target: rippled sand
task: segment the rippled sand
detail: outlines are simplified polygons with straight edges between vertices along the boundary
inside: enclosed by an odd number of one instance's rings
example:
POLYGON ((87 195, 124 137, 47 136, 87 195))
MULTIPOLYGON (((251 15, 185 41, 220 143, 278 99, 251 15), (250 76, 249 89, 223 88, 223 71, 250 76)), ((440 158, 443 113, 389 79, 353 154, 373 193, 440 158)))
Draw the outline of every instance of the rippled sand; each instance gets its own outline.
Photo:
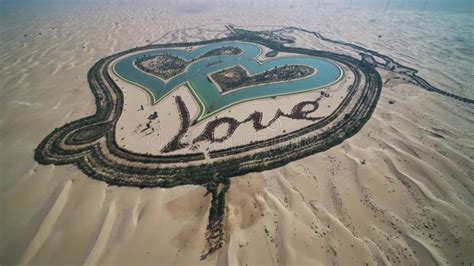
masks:
MULTIPOLYGON (((40 166, 33 159, 33 150, 42 139, 56 127, 93 113, 95 107, 85 74, 96 60, 119 51, 151 42, 172 42, 222 37, 227 23, 251 26, 296 26, 321 32, 329 37, 355 43, 392 56, 404 64, 419 69, 422 77, 443 89, 473 99, 474 57, 474 23, 468 14, 391 11, 384 12, 330 7, 322 11, 311 7, 291 9, 217 8, 206 10, 121 6, 49 6, 45 7, 5 7, 0 14, 0 81, 1 93, 0 120, 1 218, 0 265, 22 264, 43 265, 87 264, 132 265, 146 264, 211 265, 263 265, 270 264, 307 265, 330 264, 353 265, 394 263, 427 265, 473 263, 474 242, 474 110, 472 106, 408 85, 387 84, 372 118, 357 135, 324 153, 311 156, 278 169, 232 179, 226 219, 227 243, 219 252, 203 261, 198 260, 205 246, 204 239, 210 198, 201 187, 187 186, 170 189, 144 189, 109 187, 105 184, 88 178, 73 166, 40 166)), ((308 42, 308 36, 301 36, 301 40, 308 42)))

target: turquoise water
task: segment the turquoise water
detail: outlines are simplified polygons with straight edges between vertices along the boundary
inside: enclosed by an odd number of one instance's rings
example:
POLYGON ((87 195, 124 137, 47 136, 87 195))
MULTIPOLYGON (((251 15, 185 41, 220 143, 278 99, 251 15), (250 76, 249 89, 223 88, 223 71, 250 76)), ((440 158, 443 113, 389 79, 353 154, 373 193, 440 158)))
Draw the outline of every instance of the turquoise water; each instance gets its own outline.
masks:
POLYGON ((338 81, 342 75, 342 71, 335 63, 319 58, 300 55, 276 58, 261 63, 255 59, 260 53, 260 49, 252 43, 238 42, 223 42, 200 47, 190 52, 178 49, 157 49, 131 55, 120 60, 114 66, 114 72, 127 81, 146 89, 152 98, 153 103, 158 102, 180 85, 188 82, 194 94, 201 106, 200 114, 197 120, 200 120, 237 103, 254 99, 295 93, 323 88, 338 81), (297 80, 251 86, 222 94, 216 86, 208 80, 207 75, 237 65, 241 65, 252 75, 285 65, 304 65, 317 69, 316 74, 297 80), (134 66, 134 61, 143 56, 170 54, 189 61, 207 52, 224 46, 238 47, 244 52, 240 55, 232 55, 200 59, 190 64, 184 72, 166 81, 141 71, 134 66), (209 63, 218 62, 220 58, 221 62, 208 66, 209 63))

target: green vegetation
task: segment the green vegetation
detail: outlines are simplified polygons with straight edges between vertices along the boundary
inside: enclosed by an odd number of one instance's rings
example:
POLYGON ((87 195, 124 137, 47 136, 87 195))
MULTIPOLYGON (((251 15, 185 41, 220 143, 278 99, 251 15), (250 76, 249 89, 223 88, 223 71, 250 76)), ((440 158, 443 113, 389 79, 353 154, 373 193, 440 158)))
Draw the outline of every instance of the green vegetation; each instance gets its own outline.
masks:
POLYGON ((265 57, 269 58, 276 57, 278 55, 278 51, 277 51, 271 50, 273 51, 270 51, 266 53, 265 52, 265 57))
POLYGON ((219 85, 223 92, 227 92, 239 88, 247 86, 251 86, 276 82, 285 81, 306 77, 314 73, 314 69, 310 67, 302 65, 292 65, 288 66, 278 67, 260 74, 252 76, 248 76, 247 72, 242 67, 238 66, 215 73, 211 75, 212 79, 219 85))
POLYGON ((219 48, 208 52, 199 57, 199 59, 204 58, 215 56, 234 55, 238 55, 242 53, 242 50, 237 47, 224 47, 226 46, 219 48))
POLYGON ((159 77, 166 80, 184 71, 187 64, 185 61, 175 56, 169 55, 158 55, 156 56, 147 56, 139 59, 135 62, 135 66, 141 70, 145 72, 150 73, 159 77))

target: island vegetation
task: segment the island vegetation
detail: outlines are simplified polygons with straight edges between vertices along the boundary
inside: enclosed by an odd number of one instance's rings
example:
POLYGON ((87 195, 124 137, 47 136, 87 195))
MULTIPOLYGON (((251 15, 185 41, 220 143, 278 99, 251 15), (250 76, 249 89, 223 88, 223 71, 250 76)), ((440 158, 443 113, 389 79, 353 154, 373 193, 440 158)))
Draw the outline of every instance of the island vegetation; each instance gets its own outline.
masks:
POLYGON ((272 50, 270 52, 269 50, 266 54, 265 52, 265 57, 270 58, 276 57, 278 55, 278 51, 272 50))
POLYGON ((231 46, 223 46, 223 47, 215 49, 212 50, 200 56, 199 59, 204 58, 206 58, 216 56, 234 55, 238 55, 242 53, 242 51, 240 48, 231 46))
POLYGON ((141 70, 148 73, 155 75, 165 80, 166 80, 178 74, 183 72, 187 64, 185 61, 175 56, 169 55, 156 55, 152 56, 146 56, 139 59, 135 61, 135 66, 141 70))
POLYGON ((286 81, 306 77, 314 73, 314 69, 310 67, 302 65, 284 65, 286 66, 275 67, 275 68, 253 76, 249 76, 247 72, 240 66, 237 66, 217 72, 211 75, 211 77, 219 86, 223 93, 242 87, 286 81))

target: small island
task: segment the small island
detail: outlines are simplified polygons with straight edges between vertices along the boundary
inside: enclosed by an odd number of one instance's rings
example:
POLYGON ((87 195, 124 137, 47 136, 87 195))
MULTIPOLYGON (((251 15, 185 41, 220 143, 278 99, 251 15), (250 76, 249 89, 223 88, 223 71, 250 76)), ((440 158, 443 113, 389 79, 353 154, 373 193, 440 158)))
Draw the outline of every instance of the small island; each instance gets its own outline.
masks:
POLYGON ((152 56, 146 56, 139 59, 135 61, 135 66, 144 72, 152 74, 166 80, 184 71, 185 67, 187 66, 187 62, 175 56, 169 55, 156 55, 152 56))
POLYGON ((266 53, 265 52, 265 57, 270 58, 276 57, 278 55, 278 51, 272 50, 270 51, 266 53))
POLYGON ((248 74, 241 66, 237 66, 217 72, 211 75, 211 77, 219 86, 223 92, 231 91, 241 87, 272 83, 302 78, 311 75, 315 72, 315 69, 304 65, 284 65, 286 66, 277 67, 259 74, 252 76, 248 76, 248 74))
POLYGON ((200 56, 199 59, 215 56, 238 55, 242 53, 242 51, 241 49, 237 47, 228 46, 224 46, 210 51, 200 56))

